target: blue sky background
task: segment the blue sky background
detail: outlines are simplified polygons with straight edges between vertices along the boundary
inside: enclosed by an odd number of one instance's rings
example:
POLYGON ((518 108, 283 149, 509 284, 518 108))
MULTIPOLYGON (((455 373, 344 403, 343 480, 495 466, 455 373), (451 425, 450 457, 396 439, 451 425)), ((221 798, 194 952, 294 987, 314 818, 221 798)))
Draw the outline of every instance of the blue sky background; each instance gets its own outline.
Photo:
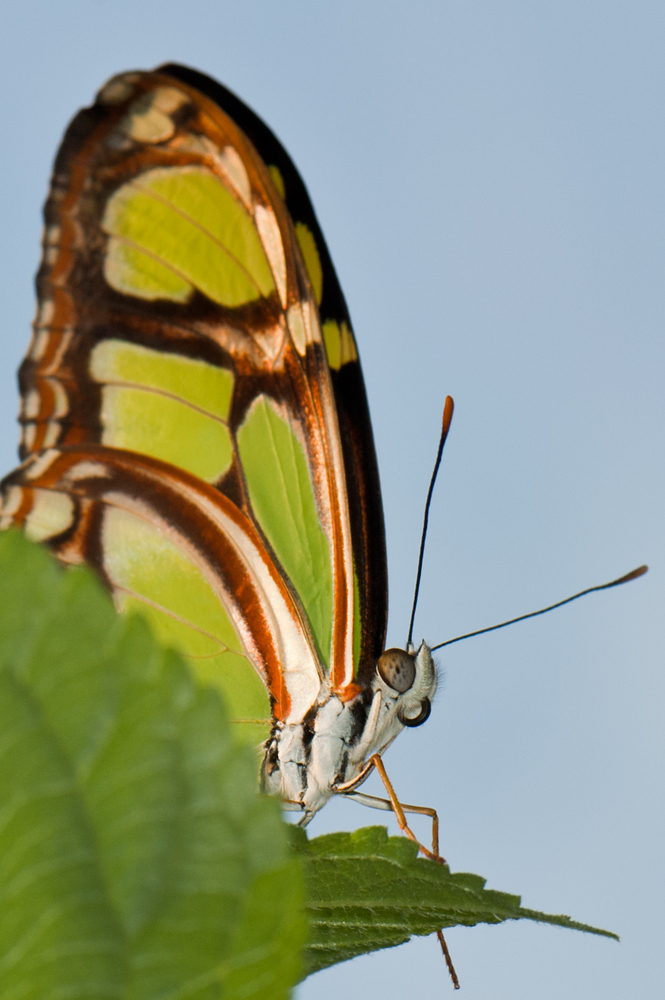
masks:
MULTIPOLYGON (((665 6, 644 0, 322 2, 245 0, 20 2, 0 11, 0 68, 2 91, 0 458, 4 470, 15 465, 17 399, 15 373, 28 341, 44 198, 53 156, 68 120, 114 72, 177 60, 207 71, 233 89, 266 120, 288 148, 307 182, 348 299, 366 376, 384 490, 391 583, 390 644, 404 643, 424 500, 446 392, 458 406, 435 501, 416 633, 433 643, 541 606, 648 561, 653 569, 645 579, 537 620, 453 647, 442 658, 443 683, 428 725, 402 735, 385 760, 401 798, 437 807, 442 818, 442 848, 454 870, 482 873, 492 888, 522 894, 525 905, 613 929, 622 944, 528 923, 453 930, 447 936, 467 1000, 577 1000, 655 997, 662 991, 664 687, 663 653, 664 475, 664 94, 665 6)), ((451 990, 434 938, 348 963, 310 979, 297 991, 298 1000, 440 998, 451 990)), ((313 835, 386 820, 352 803, 332 803, 311 826, 313 835)))

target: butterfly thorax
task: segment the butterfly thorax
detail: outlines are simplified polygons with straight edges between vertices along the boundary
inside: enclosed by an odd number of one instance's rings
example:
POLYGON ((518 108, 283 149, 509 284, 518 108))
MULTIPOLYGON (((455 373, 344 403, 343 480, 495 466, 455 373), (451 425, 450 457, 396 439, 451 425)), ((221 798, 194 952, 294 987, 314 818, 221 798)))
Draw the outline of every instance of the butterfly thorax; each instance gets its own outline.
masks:
POLYGON ((372 755, 383 753, 403 728, 418 726, 427 720, 437 685, 437 672, 428 646, 423 641, 418 652, 393 649, 385 651, 377 662, 374 677, 359 694, 346 701, 327 684, 322 685, 319 699, 302 722, 292 723, 276 722, 267 743, 262 771, 262 783, 265 792, 281 795, 286 803, 303 811, 301 825, 305 825, 333 794, 345 792, 342 787, 356 778, 372 755))

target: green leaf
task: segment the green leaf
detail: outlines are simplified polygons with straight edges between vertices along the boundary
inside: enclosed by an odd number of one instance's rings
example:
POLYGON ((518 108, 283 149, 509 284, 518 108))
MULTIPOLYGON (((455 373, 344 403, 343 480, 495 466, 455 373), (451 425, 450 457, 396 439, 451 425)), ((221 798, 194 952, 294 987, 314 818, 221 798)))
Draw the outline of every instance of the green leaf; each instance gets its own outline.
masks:
POLYGON ((309 937, 305 957, 305 970, 308 974, 358 955, 403 943, 413 935, 427 935, 441 928, 524 918, 589 932, 617 939, 612 933, 572 921, 567 916, 554 916, 522 908, 518 896, 485 889, 485 880, 476 875, 463 873, 451 874, 447 866, 417 857, 417 845, 403 837, 389 837, 384 827, 367 827, 350 834, 342 833, 331 834, 308 841, 302 830, 294 829, 292 835, 296 850, 305 861, 305 875, 309 929, 309 937))
POLYGON ((255 755, 233 743, 220 699, 212 689, 200 690, 176 654, 159 649, 142 620, 116 614, 107 595, 87 569, 60 570, 45 551, 12 532, 0 535, 0 993, 4 1000, 43 1000, 56 997, 209 1000, 220 998, 284 999, 301 971, 299 953, 305 932, 300 861, 291 854, 278 802, 257 795, 255 755))

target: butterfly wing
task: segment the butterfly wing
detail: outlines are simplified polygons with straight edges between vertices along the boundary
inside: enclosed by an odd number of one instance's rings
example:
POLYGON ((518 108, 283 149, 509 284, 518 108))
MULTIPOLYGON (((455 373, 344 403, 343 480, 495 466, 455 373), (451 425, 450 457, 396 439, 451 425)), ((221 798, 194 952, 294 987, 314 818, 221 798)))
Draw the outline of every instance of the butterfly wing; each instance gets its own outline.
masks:
POLYGON ((360 675, 372 676, 376 660, 384 650, 387 621, 387 571, 384 523, 377 461, 363 376, 348 309, 329 251, 302 178, 286 150, 265 123, 233 93, 205 74, 177 64, 165 64, 160 71, 189 84, 208 96, 234 120, 248 137, 269 171, 286 206, 316 300, 333 388, 344 458, 355 567, 359 583, 359 615, 362 633, 358 660, 360 675))
MULTIPOLYGON (((129 73, 112 79, 69 127, 56 161, 45 214, 44 255, 37 281, 39 302, 31 348, 20 372, 23 467, 6 480, 3 523, 25 524, 33 536, 48 540, 66 561, 89 561, 106 577, 120 606, 140 605, 161 633, 187 652, 202 675, 225 675, 227 695, 248 663, 268 688, 276 718, 303 715, 315 700, 323 677, 343 699, 354 696, 384 643, 386 609, 385 549, 378 478, 363 382, 345 303, 304 187, 290 160, 266 127, 228 91, 183 67, 166 67, 154 73, 129 73)), ((232 706, 237 717, 268 718, 256 689, 245 705, 232 706)))

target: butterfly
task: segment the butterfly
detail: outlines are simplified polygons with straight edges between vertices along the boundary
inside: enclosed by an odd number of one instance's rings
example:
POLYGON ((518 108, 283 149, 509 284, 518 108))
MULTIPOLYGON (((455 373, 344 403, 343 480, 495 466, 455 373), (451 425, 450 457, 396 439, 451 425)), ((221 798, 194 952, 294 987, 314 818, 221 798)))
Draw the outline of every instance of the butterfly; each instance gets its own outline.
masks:
POLYGON ((438 857, 435 811, 398 803, 380 759, 402 728, 419 726, 428 718, 438 676, 428 645, 386 651, 387 587, 385 539, 377 463, 358 350, 343 295, 304 184, 287 153, 266 125, 233 94, 201 73, 171 63, 151 72, 126 72, 110 80, 70 124, 57 155, 45 215, 42 262, 37 278, 38 305, 31 345, 21 368, 21 465, 3 480, 0 528, 17 526, 33 539, 47 543, 63 564, 89 564, 98 572, 121 611, 140 611, 161 640, 180 650, 202 682, 219 688, 229 706, 239 740, 261 747, 261 785, 300 813, 303 826, 336 793, 393 810, 410 837, 404 809, 431 815, 435 827, 432 857, 438 857), (375 766, 385 779, 389 800, 364 795, 357 788, 375 766))

